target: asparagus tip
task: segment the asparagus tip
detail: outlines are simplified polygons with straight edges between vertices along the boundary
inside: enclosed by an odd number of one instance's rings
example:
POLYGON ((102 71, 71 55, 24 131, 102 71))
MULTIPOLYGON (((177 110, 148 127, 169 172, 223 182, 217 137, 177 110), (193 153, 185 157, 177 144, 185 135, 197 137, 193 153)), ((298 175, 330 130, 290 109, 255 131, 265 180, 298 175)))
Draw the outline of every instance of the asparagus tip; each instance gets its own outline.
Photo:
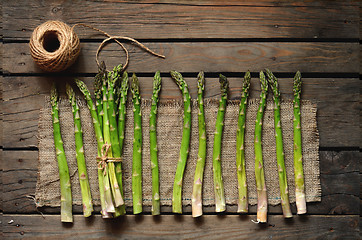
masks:
POLYGON ((70 99, 75 97, 75 94, 73 89, 69 83, 66 83, 66 92, 68 96, 70 99))
POLYGON ((184 82, 181 73, 180 73, 176 71, 172 70, 173 71, 170 71, 171 76, 176 82, 180 89, 181 89, 184 82))
POLYGON ((138 93, 139 95, 139 81, 135 73, 134 72, 132 76, 131 87, 131 91, 134 93, 138 93))
POLYGON ((56 83, 54 81, 51 88, 51 101, 52 105, 55 105, 58 100, 58 95, 56 87, 56 83))
POLYGON ((268 88, 268 84, 264 73, 263 71, 260 71, 260 75, 261 89, 263 92, 267 92, 268 88))
POLYGON ((249 69, 245 74, 243 83, 243 87, 244 91, 247 91, 248 90, 250 86, 251 76, 249 69))
POLYGON ((294 93, 300 93, 301 89, 301 83, 302 85, 301 77, 301 73, 298 71, 297 71, 294 77, 294 82, 293 89, 294 93))
POLYGON ((249 82, 251 78, 251 74, 249 70, 245 73, 244 79, 247 80, 249 80, 249 82))

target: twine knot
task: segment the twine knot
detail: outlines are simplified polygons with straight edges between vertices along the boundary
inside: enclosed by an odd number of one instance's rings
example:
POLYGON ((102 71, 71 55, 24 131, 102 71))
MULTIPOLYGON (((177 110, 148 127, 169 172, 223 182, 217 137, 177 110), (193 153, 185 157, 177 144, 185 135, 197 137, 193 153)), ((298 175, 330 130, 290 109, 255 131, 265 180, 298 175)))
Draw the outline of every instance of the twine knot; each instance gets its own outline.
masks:
POLYGON ((101 156, 97 156, 98 168, 103 170, 103 174, 106 175, 107 171, 107 163, 110 162, 121 162, 122 160, 122 158, 121 157, 117 158, 112 157, 108 157, 108 151, 110 150, 111 146, 111 144, 107 144, 107 143, 103 145, 101 151, 101 156))

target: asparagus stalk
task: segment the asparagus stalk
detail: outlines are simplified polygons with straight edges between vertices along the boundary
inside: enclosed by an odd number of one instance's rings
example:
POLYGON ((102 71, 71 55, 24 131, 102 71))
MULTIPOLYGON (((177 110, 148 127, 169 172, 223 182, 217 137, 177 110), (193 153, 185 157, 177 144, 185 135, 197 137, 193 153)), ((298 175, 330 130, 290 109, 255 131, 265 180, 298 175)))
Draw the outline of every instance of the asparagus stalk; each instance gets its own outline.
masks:
POLYGON ((250 80, 251 78, 249 70, 245 75, 241 92, 241 96, 240 107, 239 111, 237 132, 236 151, 236 162, 238 182, 238 189, 239 193, 238 198, 238 208, 237 212, 242 213, 248 213, 248 205, 247 186, 245 164, 245 151, 244 144, 246 115, 247 101, 249 93, 248 91, 250 86, 250 80))
POLYGON ((53 126, 54 143, 55 145, 56 155, 58 163, 61 194, 61 222, 73 222, 72 211, 72 198, 70 178, 69 171, 66 158, 62 140, 59 120, 58 95, 55 83, 54 82, 51 91, 52 118, 53 126))
POLYGON ((133 151, 132 176, 132 186, 133 208, 133 213, 138 214, 142 212, 142 152, 142 120, 140 102, 141 102, 139 86, 139 81, 135 74, 133 74, 132 79, 131 86, 131 90, 133 97, 134 128, 133 151))
POLYGON ((156 130, 157 126, 157 106, 159 99, 159 93, 161 89, 161 81, 160 70, 155 73, 153 84, 153 89, 152 102, 150 116, 150 128, 149 132, 150 136, 150 156, 151 160, 152 182, 152 206, 151 210, 153 215, 160 215, 160 203, 159 180, 159 174, 158 159, 157 134, 156 130))
POLYGON ((224 119, 227 101, 228 86, 229 84, 227 78, 221 74, 220 75, 219 80, 220 84, 221 94, 221 98, 219 102, 219 107, 217 115, 215 130, 214 136, 213 153, 213 174, 214 182, 215 202, 216 212, 222 212, 226 209, 224 193, 224 189, 222 177, 221 162, 221 154, 222 136, 224 123, 224 119))
POLYGON ((100 66, 99 71, 95 78, 94 87, 94 92, 96 101, 96 105, 99 122, 101 129, 103 129, 103 125, 102 127, 103 121, 103 111, 102 92, 102 84, 104 80, 106 77, 106 67, 104 61, 102 61, 100 66))
MULTIPOLYGON (((128 91, 128 76, 127 72, 124 72, 122 78, 119 88, 119 92, 118 121, 118 128, 119 148, 121 156, 122 158, 123 153, 123 149, 125 133, 125 122, 126 110, 126 106, 128 91)), ((116 167, 116 171, 118 183, 119 183, 122 196, 124 199, 124 194, 122 180, 122 164, 117 162, 116 167)), ((126 213, 125 206, 126 205, 122 205, 120 208, 120 212, 119 214, 123 215, 126 213)))
POLYGON ((294 117, 293 121, 294 133, 294 169, 296 192, 296 198, 297 214, 304 214, 307 212, 305 195, 304 178, 303 166, 302 157, 302 149, 301 126, 300 105, 301 84, 302 84, 300 71, 298 71, 294 78, 294 87, 293 85, 294 98, 293 102, 294 108, 294 117))
POLYGON ((195 172, 194 179, 192 198, 192 217, 198 217, 203 214, 202 207, 202 186, 204 170, 206 157, 206 128, 204 110, 204 104, 203 99, 205 79, 204 78, 204 73, 202 70, 198 75, 198 101, 199 111, 198 116, 199 138, 199 144, 198 155, 195 172))
MULTIPOLYGON (((106 198, 106 204, 111 204, 113 199, 115 207, 118 207, 124 204, 124 202, 121 194, 120 191, 115 172, 115 167, 113 162, 108 162, 107 165, 107 170, 105 177, 109 179, 105 185, 105 191, 109 190, 108 189, 106 184, 110 183, 110 187, 112 195, 113 198, 109 199, 106 198)), ((112 152, 114 147, 116 147, 117 146, 112 146, 110 121, 109 119, 108 110, 108 106, 112 99, 108 99, 107 82, 109 81, 104 81, 102 85, 103 101, 103 135, 105 143, 106 144, 111 144, 110 150, 108 152, 108 157, 113 157, 113 153, 112 152)), ((112 212, 116 212, 114 208, 112 212)))
MULTIPOLYGON (((75 79, 75 81, 78 87, 83 94, 87 102, 87 105, 90 111, 93 122, 94 129, 97 141, 97 149, 98 157, 101 157, 101 150, 104 144, 103 134, 102 131, 98 117, 97 112, 92 100, 91 95, 86 85, 81 80, 75 79)), ((105 177, 103 173, 103 169, 102 168, 98 168, 99 191, 100 192, 101 212, 103 218, 110 218, 111 216, 110 212, 108 212, 106 201, 106 194, 104 185, 107 179, 105 177)), ((110 194, 110 191, 108 191, 107 194, 110 194)))
MULTIPOLYGON (((119 88, 119 96, 118 117, 118 133, 119 141, 120 153, 122 157, 123 155, 123 149, 125 134, 125 125, 126 109, 126 105, 128 93, 128 76, 127 72, 124 72, 122 78, 119 88)), ((117 179, 120 186, 121 188, 122 184, 121 182, 122 180, 122 167, 121 163, 117 163, 116 166, 116 173, 120 173, 121 174, 117 174, 117 179)), ((120 210, 119 214, 124 215, 122 214, 126 214, 125 205, 120 206, 120 210)), ((121 189, 121 193, 123 198, 124 198, 124 192, 122 188, 121 189)), ((115 215, 118 215, 117 211, 115 215)))
POLYGON ((288 218, 292 217, 292 213, 290 207, 289 201, 288 190, 286 171, 284 160, 283 141, 282 136, 282 132, 280 118, 280 93, 278 85, 278 81, 277 79, 270 70, 266 69, 266 73, 268 77, 269 82, 273 91, 274 109, 274 125, 275 129, 276 149, 278 169, 279 183, 280 186, 281 202, 284 218, 288 218))
MULTIPOLYGON (((121 151, 119 141, 117 122, 116 111, 117 107, 116 106, 114 97, 115 91, 115 86, 119 79, 119 75, 123 65, 117 65, 114 69, 110 74, 108 78, 107 105, 107 110, 110 127, 109 129, 110 133, 111 146, 112 152, 114 158, 121 158, 121 151)), ((119 208, 116 208, 115 216, 124 215, 125 213, 125 207, 123 197, 124 195, 123 190, 122 171, 122 167, 121 162, 114 163, 115 170, 116 182, 118 186, 121 197, 117 199, 119 202, 115 205, 119 208)), ((117 186, 114 187, 117 189, 117 186)))
POLYGON ((175 177, 173 189, 172 206, 172 211, 175 213, 182 213, 182 190, 183 178, 187 160, 189 152, 190 139, 191 133, 191 98, 189 92, 187 83, 184 80, 181 74, 175 71, 170 71, 171 76, 179 87, 182 93, 183 97, 184 104, 183 127, 182 139, 181 143, 179 160, 178 160, 175 177))
POLYGON ((118 129, 119 141, 121 155, 123 153, 123 149, 125 134, 125 127, 126 109, 126 105, 128 93, 128 74, 126 71, 123 73, 122 80, 120 90, 120 101, 118 109, 118 129))
POLYGON ((69 98, 72 109, 74 121, 75 144, 76 148, 76 156, 78 169, 79 179, 81 190, 83 206, 83 213, 85 217, 90 217, 93 211, 93 207, 91 193, 89 184, 87 171, 85 159, 84 154, 83 141, 83 137, 80 117, 79 112, 79 107, 76 101, 75 94, 72 87, 67 83, 66 86, 66 91, 69 98))
POLYGON ((263 72, 261 70, 260 75, 261 88, 260 101, 256 118, 255 125, 254 145, 255 159, 255 172, 257 191, 258 200, 257 209, 257 222, 263 223, 267 222, 267 196, 265 180, 263 164, 262 143, 262 125, 264 112, 266 104, 266 98, 268 90, 268 84, 266 80, 263 72))

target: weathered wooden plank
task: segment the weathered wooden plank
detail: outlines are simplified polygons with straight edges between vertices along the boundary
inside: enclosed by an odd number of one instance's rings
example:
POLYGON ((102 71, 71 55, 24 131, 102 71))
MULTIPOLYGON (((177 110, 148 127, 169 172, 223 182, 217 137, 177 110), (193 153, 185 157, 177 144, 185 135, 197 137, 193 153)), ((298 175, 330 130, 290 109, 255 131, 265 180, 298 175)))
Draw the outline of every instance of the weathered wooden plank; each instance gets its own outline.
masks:
POLYGON ((159 217, 145 216, 128 216, 113 220, 104 220, 99 216, 85 220, 82 216, 74 216, 74 224, 69 225, 65 224, 61 224, 59 216, 49 215, 42 216, 26 215, 5 215, 2 220, 6 223, 13 219, 15 223, 3 225, 4 238, 19 239, 23 238, 30 239, 46 239, 50 238, 63 239, 75 238, 78 239, 87 239, 91 238, 104 239, 112 238, 129 239, 240 239, 300 239, 359 239, 359 216, 314 216, 298 217, 291 221, 284 220, 282 216, 270 216, 269 220, 269 224, 261 225, 254 224, 251 220, 255 220, 256 216, 247 216, 243 217, 235 216, 205 216, 195 220, 188 216, 163 216, 159 217))
POLYGON ((0 146, 3 146, 3 77, 1 74, 0 79, 0 146))
MULTIPOLYGON (((320 134, 320 147, 356 147, 360 145, 359 123, 359 87, 360 81, 357 79, 320 79, 304 78, 303 89, 303 99, 308 99, 317 103, 318 110, 317 115, 318 127, 320 134)), ((57 80, 59 84, 63 81, 71 81, 71 78, 63 77, 4 77, 3 82, 4 92, 3 113, 4 134, 7 141, 3 143, 4 147, 37 147, 37 134, 39 109, 44 105, 44 96, 49 94, 52 79, 57 80)), ((161 93, 161 99, 172 99, 181 97, 180 93, 175 84, 169 77, 163 77, 163 89, 161 93)), ((218 80, 215 78, 207 78, 205 97, 217 97, 220 93, 218 80)), ((241 78, 230 78, 230 99, 236 99, 240 98, 241 78)), ((143 98, 150 98, 152 91, 152 78, 140 77, 141 85, 141 93, 143 98)), ((291 79, 280 78, 280 86, 283 98, 292 98, 292 83, 291 79)), ((258 98, 260 92, 259 79, 252 78, 251 98, 258 98)), ((192 78, 186 78, 193 98, 197 97, 197 89, 196 80, 192 78)), ((88 86, 92 86, 92 78, 85 78, 88 86)), ((59 85, 64 87, 64 83, 59 85)))
MULTIPOLYGON (((0 165, 0 192, 3 193, 3 183, 2 179, 3 173, 3 149, 0 149, 0 160, 1 158, 0 165)), ((3 212, 3 197, 1 193, 0 200, 0 211, 3 212)))
MULTIPOLYGON (((93 1, 81 2, 53 0, 49 1, 25 1, 20 5, 13 1, 6 0, 3 5, 4 39, 29 39, 34 28, 47 20, 59 19, 71 25, 78 23, 85 23, 101 29, 114 35, 122 35, 145 39, 156 38, 164 38, 168 39, 177 38, 358 38, 359 4, 353 1, 338 1, 331 4, 321 1, 307 1, 301 2, 295 1, 283 3, 272 1, 264 1, 260 3, 255 3, 251 1, 198 1, 197 3, 188 1, 155 1, 139 2, 111 0, 107 1, 93 1)), ((82 38, 89 38, 94 32, 90 30, 77 29, 82 38)))
MULTIPOLYGON (((208 72, 232 72, 249 71, 258 72, 266 67, 276 72, 295 72, 299 70, 303 72, 359 72, 359 43, 327 42, 233 42, 172 42, 152 43, 144 43, 151 49, 166 56, 166 59, 158 58, 130 44, 126 44, 130 51, 130 62, 128 72, 154 72, 158 70, 165 72, 175 69, 182 72, 197 72, 201 70, 208 72)), ((28 43, 4 43, 3 71, 11 73, 42 73, 33 61, 30 55, 28 43)), ((99 43, 82 43, 82 50, 77 62, 66 72, 77 73, 97 73, 97 66, 95 60, 95 56, 99 43)), ((125 61, 125 55, 117 44, 110 44, 101 51, 100 58, 106 61, 107 66, 112 67, 125 61)))
MULTIPOLYGON (((360 153, 356 152, 343 152, 321 151, 320 156, 321 179, 322 193, 322 202, 318 203, 308 203, 308 213, 313 214, 359 214, 359 171, 358 169, 359 165, 360 153)), ((37 176, 37 167, 38 151, 4 151, 3 156, 8 164, 4 164, 3 177, 3 207, 5 213, 35 213, 37 210, 34 201, 27 196, 34 195, 37 176)), ((59 208, 42 207, 40 211, 46 213, 59 213, 59 208)), ((274 213, 281 214, 281 206, 269 206, 269 213, 274 213)), ((236 213, 236 206, 227 206, 227 213, 236 213)), ((82 206, 74 206, 72 210, 76 213, 82 213, 82 206)), ((210 213, 214 213, 214 207, 204 207, 204 211, 210 213)), ((162 207, 162 212, 166 213, 171 211, 171 207, 162 207)), ((256 213, 256 206, 250 206, 250 214, 256 213)), ((184 213, 189 214, 191 211, 191 207, 184 207, 184 213)), ((150 213, 150 208, 145 207, 144 211, 150 213)), ((293 213, 295 213, 295 206, 293 203, 293 213)), ((133 209, 128 208, 130 215, 133 209)), ((95 212, 99 212, 98 208, 95 212)))
POLYGON ((3 50, 3 42, 0 42, 0 72, 4 71, 3 70, 3 55, 4 57, 3 50))

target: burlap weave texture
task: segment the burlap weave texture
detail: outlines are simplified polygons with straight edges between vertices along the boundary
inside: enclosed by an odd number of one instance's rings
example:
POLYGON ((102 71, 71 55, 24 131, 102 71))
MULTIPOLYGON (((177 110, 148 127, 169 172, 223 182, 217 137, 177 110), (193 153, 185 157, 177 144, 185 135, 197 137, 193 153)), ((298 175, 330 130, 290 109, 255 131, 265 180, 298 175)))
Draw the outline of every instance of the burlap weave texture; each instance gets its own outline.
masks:
MULTIPOLYGON (((171 205, 172 191, 174 178, 182 134, 183 108, 182 101, 169 101, 159 103, 157 134, 158 138, 160 178, 160 196, 162 205, 171 205)), ((36 199, 38 206, 60 206, 60 191, 58 177, 58 170, 53 139, 50 102, 47 97, 45 106, 40 110, 39 129, 39 160, 38 179, 36 189, 36 199)), ((321 194, 318 151, 319 145, 316 117, 316 106, 309 101, 303 101, 301 110, 302 126, 303 156, 307 202, 321 201, 321 194)), ((236 148, 236 132, 239 107, 239 101, 228 101, 225 117, 221 159, 226 202, 232 205, 237 203, 236 148)), ((280 202, 275 146, 273 111, 273 102, 268 101, 264 117, 262 137, 265 174, 269 204, 275 205, 280 202)), ((71 108, 67 99, 62 98, 60 102, 60 119, 63 141, 71 176, 73 204, 81 205, 81 197, 75 155, 74 130, 71 108)), ((86 104, 83 100, 79 100, 83 133, 85 154, 94 204, 99 205, 99 198, 96 161, 97 147, 90 115, 86 104)), ((212 168, 212 154, 213 136, 218 106, 218 101, 205 100, 205 107, 207 134, 207 155, 204 178, 203 193, 203 205, 214 205, 214 198, 212 168)), ((257 98, 248 101, 245 145, 246 163, 249 203, 253 205, 257 203, 254 169, 254 149, 253 142, 255 119, 259 102, 257 98)), ((293 106, 291 100, 281 102, 281 118, 288 183, 291 202, 295 202, 293 160, 293 106)), ((192 183, 197 156, 198 146, 197 104, 195 100, 192 105, 192 129, 190 149, 183 185, 183 205, 191 204, 192 183)), ((149 123, 150 100, 142 100, 143 123, 143 205, 151 205, 151 173, 149 153, 149 123)), ((131 185, 133 120, 132 106, 129 101, 127 108, 126 131, 123 159, 125 202, 128 207, 132 205, 131 185)))

